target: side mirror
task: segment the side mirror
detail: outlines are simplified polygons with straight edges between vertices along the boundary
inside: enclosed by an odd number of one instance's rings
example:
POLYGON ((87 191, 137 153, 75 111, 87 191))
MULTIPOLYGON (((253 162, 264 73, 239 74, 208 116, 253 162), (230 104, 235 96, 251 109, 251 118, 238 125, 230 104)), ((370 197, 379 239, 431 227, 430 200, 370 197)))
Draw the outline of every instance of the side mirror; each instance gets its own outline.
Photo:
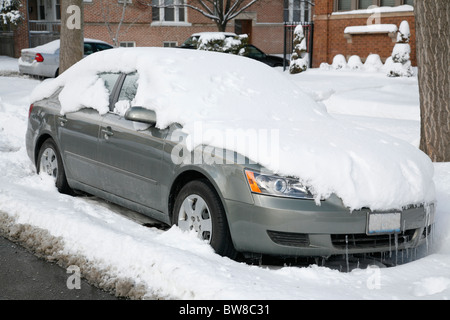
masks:
POLYGON ((151 110, 141 107, 130 107, 126 112, 124 117, 128 120, 145 123, 152 125, 152 126, 156 124, 157 120, 155 111, 151 110))

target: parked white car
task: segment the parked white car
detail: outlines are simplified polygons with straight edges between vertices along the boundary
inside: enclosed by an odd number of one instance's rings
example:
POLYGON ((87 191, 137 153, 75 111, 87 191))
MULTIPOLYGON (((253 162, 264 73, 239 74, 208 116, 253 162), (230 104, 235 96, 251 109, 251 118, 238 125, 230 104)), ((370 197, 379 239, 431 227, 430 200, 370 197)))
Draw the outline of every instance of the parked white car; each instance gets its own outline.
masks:
MULTIPOLYGON (((60 40, 55 40, 46 44, 32 48, 22 49, 21 52, 21 56, 18 61, 20 74, 25 74, 42 77, 56 77, 59 73, 59 58, 60 40)), ((113 48, 110 44, 99 40, 91 39, 84 39, 84 57, 95 52, 113 48)))

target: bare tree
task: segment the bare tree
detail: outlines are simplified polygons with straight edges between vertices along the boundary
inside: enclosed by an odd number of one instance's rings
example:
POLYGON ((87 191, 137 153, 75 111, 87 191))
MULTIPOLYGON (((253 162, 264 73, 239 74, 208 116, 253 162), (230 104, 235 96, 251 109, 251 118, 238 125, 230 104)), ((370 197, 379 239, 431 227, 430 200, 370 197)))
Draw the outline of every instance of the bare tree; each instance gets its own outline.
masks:
POLYGON ((141 3, 148 1, 147 2, 149 6, 161 8, 168 7, 186 7, 196 11, 208 18, 214 21, 217 26, 218 30, 222 32, 226 30, 227 23, 236 17, 241 13, 256 3, 263 0, 192 0, 188 1, 182 0, 169 1, 159 0, 137 0, 141 3))
POLYGON ((419 84, 421 119, 421 136, 420 147, 434 162, 450 162, 450 156, 450 62, 450 0, 415 0, 417 52, 419 72, 419 84))
POLYGON ((108 0, 106 3, 102 0, 101 3, 101 13, 106 27, 109 35, 114 46, 119 46, 120 42, 119 39, 120 35, 126 34, 130 28, 132 26, 139 20, 149 7, 148 5, 144 6, 140 6, 141 13, 130 20, 126 21, 126 15, 127 9, 133 5, 132 1, 127 0, 123 0, 112 4, 108 0), (120 16, 117 17, 111 14, 111 6, 117 6, 121 7, 121 11, 120 16), (126 29, 124 30, 121 28, 125 25, 127 25, 126 29))
POLYGON ((60 46, 60 65, 59 72, 60 74, 77 62, 83 58, 84 50, 83 10, 83 0, 61 0, 61 23, 60 46))

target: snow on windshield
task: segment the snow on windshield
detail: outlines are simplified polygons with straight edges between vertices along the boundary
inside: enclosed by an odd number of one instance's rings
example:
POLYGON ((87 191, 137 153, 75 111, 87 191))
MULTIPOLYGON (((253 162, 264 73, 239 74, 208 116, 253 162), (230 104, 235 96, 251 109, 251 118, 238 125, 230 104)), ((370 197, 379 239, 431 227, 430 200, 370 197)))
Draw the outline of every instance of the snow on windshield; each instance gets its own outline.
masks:
POLYGON ((350 210, 368 207, 374 210, 399 209, 404 206, 434 201, 433 167, 429 158, 415 147, 398 139, 335 119, 328 114, 324 106, 316 102, 277 71, 259 62, 243 57, 220 53, 168 48, 121 48, 101 52, 89 56, 54 80, 43 82, 32 94, 32 102, 49 96, 59 87, 64 86, 59 97, 62 107, 61 113, 72 112, 84 107, 95 108, 102 114, 108 111, 108 93, 97 74, 103 72, 133 72, 137 70, 139 74, 139 84, 134 103, 157 112, 157 128, 165 128, 172 123, 180 123, 188 136, 191 148, 204 144, 236 151, 269 169, 280 174, 298 177, 310 187, 318 204, 320 199, 336 194, 350 210), (259 135, 259 147, 235 141, 248 139, 247 132, 253 132, 259 135), (222 138, 231 135, 233 139, 222 138))

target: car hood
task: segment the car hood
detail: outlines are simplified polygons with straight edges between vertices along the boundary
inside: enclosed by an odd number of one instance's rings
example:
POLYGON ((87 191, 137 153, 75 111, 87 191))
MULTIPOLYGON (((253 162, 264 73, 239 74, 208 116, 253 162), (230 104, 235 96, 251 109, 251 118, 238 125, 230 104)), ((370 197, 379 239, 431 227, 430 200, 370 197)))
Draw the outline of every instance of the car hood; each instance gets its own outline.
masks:
POLYGON ((155 110, 157 115, 157 127, 164 128, 175 122, 181 124, 188 138, 186 143, 190 151, 200 144, 232 150, 244 155, 273 172, 298 177, 311 188, 319 205, 321 199, 336 193, 350 210, 368 207, 374 210, 398 209, 410 205, 434 201, 433 165, 428 157, 415 147, 403 141, 384 134, 338 120, 329 115, 323 105, 317 103, 284 75, 257 61, 233 55, 205 51, 161 48, 120 48, 96 53, 84 59, 54 80, 44 82, 33 91, 32 97, 33 101, 49 96, 59 87, 64 86, 59 96, 63 113, 72 112, 84 107, 96 108, 100 113, 108 112, 109 96, 103 82, 96 74, 103 72, 128 72, 139 71, 140 75, 136 97, 132 104, 155 110))

